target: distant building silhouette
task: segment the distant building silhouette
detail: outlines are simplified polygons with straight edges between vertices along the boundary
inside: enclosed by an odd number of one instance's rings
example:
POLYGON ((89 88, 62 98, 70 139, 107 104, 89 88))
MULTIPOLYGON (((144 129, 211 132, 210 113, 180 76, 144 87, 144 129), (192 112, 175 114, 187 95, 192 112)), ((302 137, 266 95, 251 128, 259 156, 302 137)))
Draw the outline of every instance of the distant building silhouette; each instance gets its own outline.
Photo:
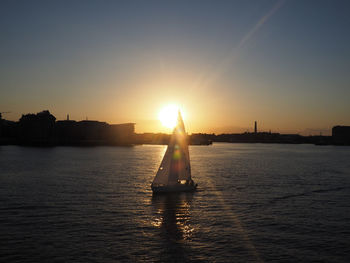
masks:
POLYGON ((134 139, 134 129, 135 123, 117 124, 113 124, 111 125, 105 122, 94 121, 90 120, 85 120, 77 122, 70 120, 65 120, 63 121, 57 121, 56 125, 57 129, 56 128, 58 143, 66 145, 72 144, 105 145, 117 145, 132 144, 134 139))
MULTIPOLYGON (((68 113, 67 119, 56 121, 56 118, 47 110, 34 114, 24 114, 18 122, 10 121, 3 119, 1 113, 7 112, 0 112, 0 145, 10 144, 48 146, 55 145, 77 145, 84 146, 107 145, 157 144, 168 144, 170 136, 169 134, 153 133, 135 134, 135 123, 115 124, 109 124, 104 122, 89 120, 78 121, 70 120, 68 113)), ((350 126, 335 126, 332 130, 332 136, 302 136, 298 134, 283 134, 267 132, 258 132, 257 121, 254 121, 254 132, 247 132, 239 134, 205 134, 201 133, 193 134, 188 137, 190 144, 201 145, 207 145, 213 142, 250 143, 307 143, 321 145, 327 145, 331 144, 340 145, 350 145, 350 126)))
POLYGON ((254 126, 254 132, 256 135, 257 131, 257 121, 255 121, 254 126))
POLYGON ((109 125, 108 132, 109 140, 113 142, 121 142, 132 143, 135 139, 135 123, 127 123, 123 124, 113 124, 109 125))
POLYGON ((156 145, 163 144, 168 144, 170 139, 170 135, 169 134, 159 133, 145 133, 141 134, 135 134, 135 142, 138 144, 158 144, 156 145))
POLYGON ((334 144, 341 145, 350 145, 350 126, 334 126, 332 129, 332 139, 334 144))
POLYGON ((43 146, 60 145, 129 145, 135 143, 135 123, 117 124, 110 125, 104 122, 86 120, 77 122, 69 119, 69 113, 66 120, 56 121, 56 118, 47 110, 34 114, 25 114, 20 118, 19 122, 8 121, 0 118, 0 144, 18 144, 43 146))
POLYGON ((19 138, 22 143, 27 144, 49 144, 54 143, 54 136, 55 122, 56 118, 47 110, 42 111, 36 114, 27 114, 22 116, 19 121, 19 138))
POLYGON ((194 133, 189 136, 189 144, 194 145, 208 145, 212 144, 213 134, 209 135, 211 134, 194 133))

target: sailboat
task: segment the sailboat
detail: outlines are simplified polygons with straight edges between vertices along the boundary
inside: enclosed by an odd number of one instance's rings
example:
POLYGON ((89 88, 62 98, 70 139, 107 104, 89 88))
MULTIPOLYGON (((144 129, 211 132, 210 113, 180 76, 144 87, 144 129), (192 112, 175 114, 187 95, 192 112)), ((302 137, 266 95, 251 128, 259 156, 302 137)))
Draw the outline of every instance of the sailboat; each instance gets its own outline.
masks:
POLYGON ((173 131, 166 151, 157 173, 151 185, 153 193, 182 192, 194 191, 197 187, 197 186, 191 178, 191 171, 189 155, 187 135, 185 129, 182 117, 179 110, 178 115, 177 124, 173 131))

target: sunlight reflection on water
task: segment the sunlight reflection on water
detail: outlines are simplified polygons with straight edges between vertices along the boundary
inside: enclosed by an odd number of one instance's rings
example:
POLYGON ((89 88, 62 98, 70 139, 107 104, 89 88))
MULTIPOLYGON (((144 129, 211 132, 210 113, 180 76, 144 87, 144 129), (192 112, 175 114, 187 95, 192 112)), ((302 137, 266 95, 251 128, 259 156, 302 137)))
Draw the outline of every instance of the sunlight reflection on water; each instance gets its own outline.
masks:
POLYGON ((190 153, 193 179, 199 184, 198 192, 153 196, 150 186, 167 146, 107 147, 79 148, 75 147, 38 148, 2 146, 0 162, 0 244, 3 262, 37 262, 42 261, 87 262, 228 262, 289 261, 306 262, 323 260, 330 262, 347 262, 350 227, 350 178, 350 147, 318 147, 309 145, 215 144, 211 146, 190 146, 190 153))
POLYGON ((193 194, 189 193, 179 193, 181 194, 161 195, 152 195, 152 204, 158 216, 159 217, 155 218, 152 224, 153 225, 162 229, 162 234, 168 235, 170 239, 171 238, 175 238, 176 240, 185 239, 190 239, 194 229, 191 225, 190 222, 191 217, 190 212, 190 204, 193 198, 193 194))

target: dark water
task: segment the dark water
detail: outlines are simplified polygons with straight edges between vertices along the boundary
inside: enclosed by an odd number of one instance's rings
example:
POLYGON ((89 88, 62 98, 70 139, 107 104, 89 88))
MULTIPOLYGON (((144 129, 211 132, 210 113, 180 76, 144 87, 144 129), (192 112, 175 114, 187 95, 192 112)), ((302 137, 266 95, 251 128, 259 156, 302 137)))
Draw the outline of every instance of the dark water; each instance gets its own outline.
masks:
POLYGON ((350 147, 342 147, 302 145, 226 144, 216 144, 212 146, 190 146, 193 179, 199 183, 200 190, 193 194, 186 194, 152 197, 150 185, 165 150, 165 146, 138 146, 129 148, 109 147, 83 148, 66 147, 46 148, 32 148, 8 146, 0 147, 0 262, 249 262, 350 262, 350 147))

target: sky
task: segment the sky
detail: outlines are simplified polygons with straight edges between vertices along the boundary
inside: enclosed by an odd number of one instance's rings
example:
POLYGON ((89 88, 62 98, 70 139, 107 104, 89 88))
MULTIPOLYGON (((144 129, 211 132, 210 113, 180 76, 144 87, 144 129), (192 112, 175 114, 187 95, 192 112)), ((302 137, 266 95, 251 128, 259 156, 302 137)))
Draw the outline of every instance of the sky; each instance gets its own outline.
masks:
POLYGON ((285 133, 316 134, 330 134, 333 125, 350 125, 350 1, 295 0, 225 1, 178 1, 30 1, 4 0, 0 4, 0 112, 11 111, 3 115, 4 119, 18 120, 22 114, 49 110, 58 120, 65 119, 68 113, 73 120, 91 119, 113 123, 136 122, 136 132, 170 132, 156 119, 160 110, 168 104, 178 104, 184 113, 186 126, 189 133, 202 132, 219 133, 252 131, 255 119, 259 130, 285 133))

